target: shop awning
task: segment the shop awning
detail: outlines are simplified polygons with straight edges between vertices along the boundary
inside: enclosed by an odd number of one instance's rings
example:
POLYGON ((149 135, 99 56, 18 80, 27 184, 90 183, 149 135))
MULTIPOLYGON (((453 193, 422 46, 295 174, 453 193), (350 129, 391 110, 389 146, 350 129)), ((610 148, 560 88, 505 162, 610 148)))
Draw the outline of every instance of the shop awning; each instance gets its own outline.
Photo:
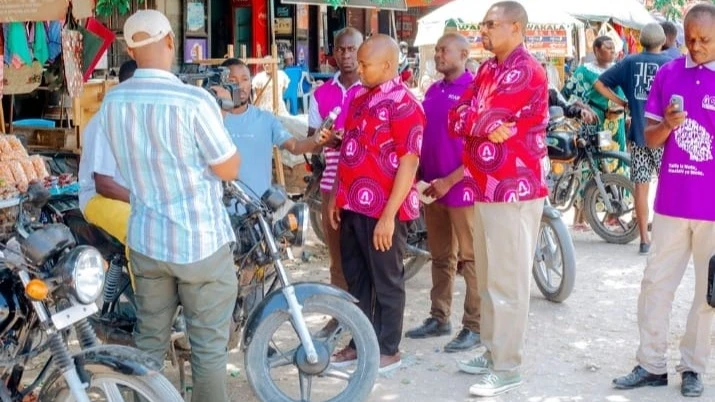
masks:
MULTIPOLYGON (((407 5, 406 0, 346 0, 342 2, 341 6, 345 7, 362 8, 378 8, 384 10, 407 11, 407 5)), ((284 4, 295 4, 318 5, 324 6, 330 4, 330 1, 326 0, 280 0, 284 4)))
POLYGON ((440 6, 453 1, 451 0, 407 0, 407 6, 411 8, 416 7, 440 6))

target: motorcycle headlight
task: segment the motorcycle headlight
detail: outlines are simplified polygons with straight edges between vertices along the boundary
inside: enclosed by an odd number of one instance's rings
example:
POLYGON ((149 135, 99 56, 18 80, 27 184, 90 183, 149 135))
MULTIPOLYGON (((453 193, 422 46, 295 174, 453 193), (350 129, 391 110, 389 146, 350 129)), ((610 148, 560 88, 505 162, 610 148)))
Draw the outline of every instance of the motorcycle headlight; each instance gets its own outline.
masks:
POLYGON ((84 304, 89 304, 94 302, 102 293, 104 280, 104 261, 98 250, 89 246, 78 246, 71 251, 61 259, 58 265, 64 284, 68 286, 78 301, 84 304))
POLYGON ((284 217, 277 221, 274 225, 274 236, 279 239, 284 238, 288 240, 291 246, 302 247, 304 244, 307 232, 308 220, 308 206, 304 203, 295 203, 289 210, 284 217))

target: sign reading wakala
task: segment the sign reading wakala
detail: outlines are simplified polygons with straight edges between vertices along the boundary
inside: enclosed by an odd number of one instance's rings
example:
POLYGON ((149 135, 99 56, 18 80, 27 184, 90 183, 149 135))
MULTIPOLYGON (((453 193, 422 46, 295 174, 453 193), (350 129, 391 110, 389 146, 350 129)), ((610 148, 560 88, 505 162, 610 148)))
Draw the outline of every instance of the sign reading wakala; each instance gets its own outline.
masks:
MULTIPOLYGON (((378 1, 372 0, 345 0, 342 5, 344 7, 367 8, 377 8, 385 10, 390 10, 407 11, 407 7, 406 0, 382 0, 378 1)), ((329 4, 329 0, 281 0, 282 4, 296 4, 319 5, 325 5, 329 4)))
POLYGON ((0 23, 34 21, 38 21, 61 20, 66 16, 68 4, 67 0, 0 0, 0 23))
MULTIPOLYGON (((527 49, 532 53, 541 54, 547 57, 570 57, 567 35, 567 29, 535 29, 527 28, 525 41, 527 49)), ((492 53, 484 49, 481 39, 481 35, 479 31, 470 29, 460 30, 453 28, 448 28, 444 31, 450 31, 457 32, 466 37, 470 44, 470 57, 482 58, 493 57, 492 53)))

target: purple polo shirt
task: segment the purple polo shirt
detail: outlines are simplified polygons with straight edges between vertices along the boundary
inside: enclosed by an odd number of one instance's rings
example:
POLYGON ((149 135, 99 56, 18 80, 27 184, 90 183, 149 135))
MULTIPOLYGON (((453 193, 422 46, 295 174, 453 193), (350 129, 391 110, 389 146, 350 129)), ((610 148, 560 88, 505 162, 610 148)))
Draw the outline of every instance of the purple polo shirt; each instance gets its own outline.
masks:
MULTIPOLYGON (((463 139, 451 137, 448 132, 447 120, 450 109, 460 98, 462 94, 473 81, 470 72, 466 72, 451 83, 441 80, 433 84, 426 93, 423 103, 427 121, 424 134, 420 162, 421 178, 427 182, 448 176, 463 164, 463 139)), ((437 201, 449 207, 459 207, 470 206, 474 204, 474 192, 467 187, 463 180, 451 188, 448 193, 437 201)))
POLYGON ((704 65, 696 65, 688 56, 671 61, 660 68, 656 76, 645 109, 647 118, 658 121, 662 120, 672 95, 677 94, 684 98, 684 110, 688 113, 685 122, 671 132, 664 145, 664 151, 657 189, 654 210, 660 214, 678 218, 708 221, 715 222, 715 208, 713 204, 715 197, 715 165, 713 139, 715 132, 715 61, 704 65))

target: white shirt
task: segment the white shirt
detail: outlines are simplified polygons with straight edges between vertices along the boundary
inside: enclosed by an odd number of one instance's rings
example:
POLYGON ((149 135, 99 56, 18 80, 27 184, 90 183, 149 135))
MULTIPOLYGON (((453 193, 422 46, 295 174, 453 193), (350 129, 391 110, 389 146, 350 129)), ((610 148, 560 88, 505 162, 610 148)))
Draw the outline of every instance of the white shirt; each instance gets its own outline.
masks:
POLYGON ((88 201, 97 194, 94 176, 95 173, 112 177, 119 184, 124 187, 128 187, 119 172, 117 163, 112 152, 107 139, 106 133, 100 131, 99 119, 96 114, 89 121, 84 131, 82 141, 83 146, 81 155, 78 175, 80 186, 79 199, 80 209, 84 213, 88 201))
MULTIPOLYGON (((261 96, 255 100, 254 105, 260 109, 261 109, 273 112, 273 82, 270 75, 265 71, 261 71, 252 79, 252 86, 257 97, 261 92, 261 96)), ((288 113, 285 102, 283 100, 283 96, 290 83, 290 79, 286 73, 282 70, 279 70, 277 75, 279 84, 278 91, 279 100, 278 105, 278 114, 282 114, 287 115, 288 113)))

